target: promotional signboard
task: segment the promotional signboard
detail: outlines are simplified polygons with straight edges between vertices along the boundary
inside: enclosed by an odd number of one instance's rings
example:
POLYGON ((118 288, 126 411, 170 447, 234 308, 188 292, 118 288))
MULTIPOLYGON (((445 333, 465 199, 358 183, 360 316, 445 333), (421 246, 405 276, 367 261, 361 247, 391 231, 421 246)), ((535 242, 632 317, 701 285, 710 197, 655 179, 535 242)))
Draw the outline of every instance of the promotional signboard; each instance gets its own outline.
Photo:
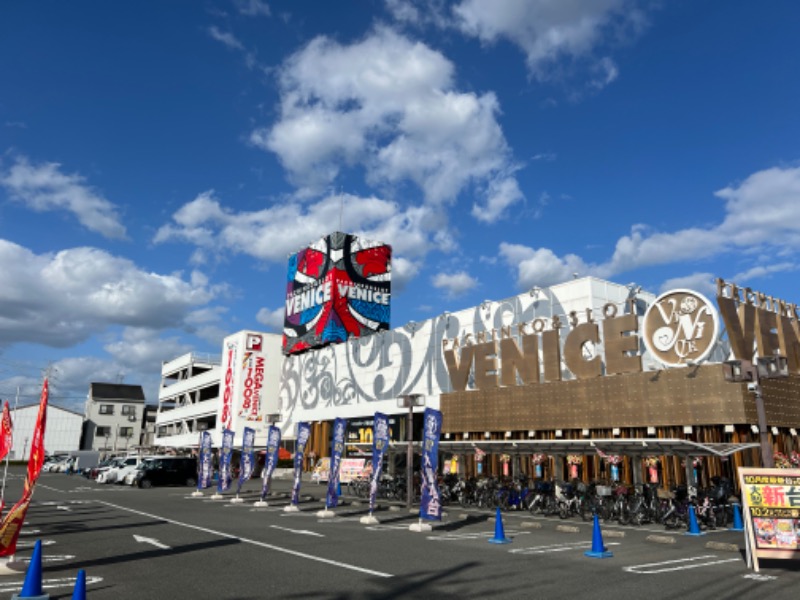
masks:
POLYGON ((291 505, 297 505, 299 502, 299 494, 302 478, 302 474, 305 449, 309 439, 311 430, 309 422, 299 422, 298 427, 294 460, 294 481, 292 491, 291 505))
POLYGON ((755 571, 759 571, 759 558, 800 559, 800 469, 771 469, 770 468, 739 468, 739 478, 742 496, 747 547, 748 564, 752 564, 755 571))
POLYGON ((212 477, 212 438, 210 432, 204 431, 200 433, 199 450, 199 472, 197 489, 200 490, 206 489, 210 485, 212 477))
POLYGON ((280 336, 247 331, 240 331, 224 339, 221 372, 220 392, 221 400, 218 413, 218 423, 224 428, 238 431, 247 426, 262 431, 267 429, 266 415, 277 413, 278 401, 277 396, 280 365, 280 336))
POLYGON ((261 495, 261 500, 264 501, 268 495, 273 473, 278 463, 279 457, 279 450, 281 439, 281 432, 279 428, 274 426, 270 426, 268 433, 265 457, 265 462, 261 495))
POLYGON ((441 430, 442 412, 427 407, 424 413, 423 428, 424 426, 421 473, 421 490, 420 517, 429 520, 441 520, 442 507, 437 483, 438 451, 439 438, 441 430))
POLYGON ((345 342, 349 337, 358 337, 389 328, 391 289, 391 246, 382 243, 365 240, 350 234, 335 232, 291 256, 288 263, 283 350, 285 354, 292 354, 333 343, 345 342))
POLYGON ((346 422, 344 419, 337 418, 334 423, 331 451, 331 463, 326 499, 326 508, 336 507, 338 503, 338 488, 340 471, 345 438, 346 422))
POLYGON ((234 434, 232 430, 224 429, 222 436, 222 442, 220 452, 219 464, 218 483, 217 490, 220 494, 230 488, 231 480, 231 457, 234 434))

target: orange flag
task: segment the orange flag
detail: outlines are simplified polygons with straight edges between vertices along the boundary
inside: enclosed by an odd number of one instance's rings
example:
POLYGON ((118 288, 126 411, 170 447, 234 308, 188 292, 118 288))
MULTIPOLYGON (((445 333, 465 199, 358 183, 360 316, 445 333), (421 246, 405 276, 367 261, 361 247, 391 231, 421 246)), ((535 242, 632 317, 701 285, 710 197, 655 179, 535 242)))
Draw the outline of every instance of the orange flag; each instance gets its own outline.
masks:
POLYGON ((37 479, 41 471, 44 462, 45 456, 44 438, 45 434, 47 410, 48 398, 48 381, 46 377, 43 384, 37 420, 33 432, 30 455, 28 462, 27 477, 25 483, 25 488, 26 492, 30 489, 31 493, 37 479))
POLYGON ((2 413, 2 417, 0 420, 0 461, 6 457, 12 446, 13 437, 12 434, 12 423, 10 413, 9 404, 6 400, 2 413))
POLYGON ((16 552, 17 541, 32 497, 32 490, 26 488, 20 501, 15 504, 3 519, 0 525, 0 557, 4 557, 13 556, 16 552))

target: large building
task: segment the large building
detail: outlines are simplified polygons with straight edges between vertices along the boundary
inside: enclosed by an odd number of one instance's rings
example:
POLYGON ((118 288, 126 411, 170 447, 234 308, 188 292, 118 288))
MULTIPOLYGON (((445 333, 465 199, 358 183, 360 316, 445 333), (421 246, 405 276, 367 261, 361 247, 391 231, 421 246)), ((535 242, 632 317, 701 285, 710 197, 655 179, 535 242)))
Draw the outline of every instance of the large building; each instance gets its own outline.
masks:
MULTIPOLYGON (((397 401, 412 394, 443 413, 442 452, 462 456, 459 469, 466 474, 496 469, 513 452, 514 469, 530 472, 532 452, 547 452, 552 475, 562 475, 568 452, 581 453, 581 475, 590 479, 606 472, 598 450, 626 454, 623 470, 627 478, 640 478, 640 458, 657 458, 663 481, 669 483, 689 476, 691 455, 706 456, 700 476, 733 475, 732 465, 759 464, 759 441, 767 454, 772 449, 786 453, 798 449, 797 430, 800 426, 800 334, 797 307, 730 283, 720 282, 715 303, 693 290, 672 290, 657 297, 636 287, 584 276, 549 288, 536 288, 503 300, 488 300, 475 307, 372 333, 281 357, 278 377, 265 381, 260 394, 275 399, 274 411, 285 440, 294 438, 298 422, 311 422, 312 433, 307 452, 326 457, 334 418, 345 418, 349 421, 348 442, 371 440, 370 423, 376 411, 395 416, 391 439, 406 439, 406 411, 397 401), (475 450, 491 455, 479 465, 475 450)), ((223 369, 207 375, 210 399, 203 411, 218 443, 223 413, 228 427, 238 431, 245 422, 234 420, 246 400, 235 388, 236 375, 223 369)), ((188 418, 178 426, 171 440, 195 446, 201 420, 188 418)), ((309 298, 287 300, 287 314, 318 309, 309 298)), ((176 423, 177 410, 159 412, 159 426, 176 423)), ((422 406, 412 424, 418 439, 422 406)))
MULTIPOLYGON (((82 415, 66 409, 48 403, 47 410, 44 446, 48 454, 64 454, 80 449, 80 444, 84 419, 82 415)), ((13 443, 10 455, 10 460, 25 460, 29 458, 32 439, 40 407, 38 403, 19 407, 11 413, 13 422, 13 443)))
POLYGON ((116 383, 91 382, 85 410, 85 422, 82 449, 115 453, 129 451, 139 446, 143 429, 145 406, 145 396, 141 386, 116 383))

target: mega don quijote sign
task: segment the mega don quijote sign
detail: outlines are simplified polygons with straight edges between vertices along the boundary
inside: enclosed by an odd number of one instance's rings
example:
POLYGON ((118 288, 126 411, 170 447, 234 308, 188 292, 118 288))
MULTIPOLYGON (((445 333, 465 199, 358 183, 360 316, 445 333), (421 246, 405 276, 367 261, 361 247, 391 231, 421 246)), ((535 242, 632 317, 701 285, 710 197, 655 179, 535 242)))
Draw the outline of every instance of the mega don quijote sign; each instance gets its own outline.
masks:
POLYGON ((242 331, 225 338, 223 345, 223 352, 221 368, 220 394, 221 398, 218 420, 222 427, 236 431, 241 431, 243 426, 253 426, 266 423, 266 415, 277 412, 273 405, 277 408, 277 388, 275 384, 280 358, 280 336, 248 331, 242 331))

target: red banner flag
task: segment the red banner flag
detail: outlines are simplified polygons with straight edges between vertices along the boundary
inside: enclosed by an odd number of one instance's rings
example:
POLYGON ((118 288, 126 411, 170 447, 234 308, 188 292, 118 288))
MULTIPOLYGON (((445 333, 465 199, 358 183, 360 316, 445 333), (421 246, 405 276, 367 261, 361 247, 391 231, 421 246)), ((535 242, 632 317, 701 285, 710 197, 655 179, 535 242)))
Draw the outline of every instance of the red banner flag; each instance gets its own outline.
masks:
POLYGON ((30 456, 28 461, 27 478, 25 484, 26 493, 30 489, 31 493, 37 479, 41 471, 44 462, 45 456, 44 438, 45 434, 48 397, 48 379, 44 379, 37 419, 33 433, 31 447, 30 456))
POLYGON ((29 491, 27 485, 22 497, 19 502, 15 504, 0 524, 0 557, 4 557, 13 556, 16 552, 17 541, 31 500, 32 492, 32 487, 29 491))
POLYGON ((10 413, 9 404, 6 400, 2 413, 2 417, 0 420, 0 461, 4 459, 11 450, 13 437, 12 434, 12 423, 10 413))

